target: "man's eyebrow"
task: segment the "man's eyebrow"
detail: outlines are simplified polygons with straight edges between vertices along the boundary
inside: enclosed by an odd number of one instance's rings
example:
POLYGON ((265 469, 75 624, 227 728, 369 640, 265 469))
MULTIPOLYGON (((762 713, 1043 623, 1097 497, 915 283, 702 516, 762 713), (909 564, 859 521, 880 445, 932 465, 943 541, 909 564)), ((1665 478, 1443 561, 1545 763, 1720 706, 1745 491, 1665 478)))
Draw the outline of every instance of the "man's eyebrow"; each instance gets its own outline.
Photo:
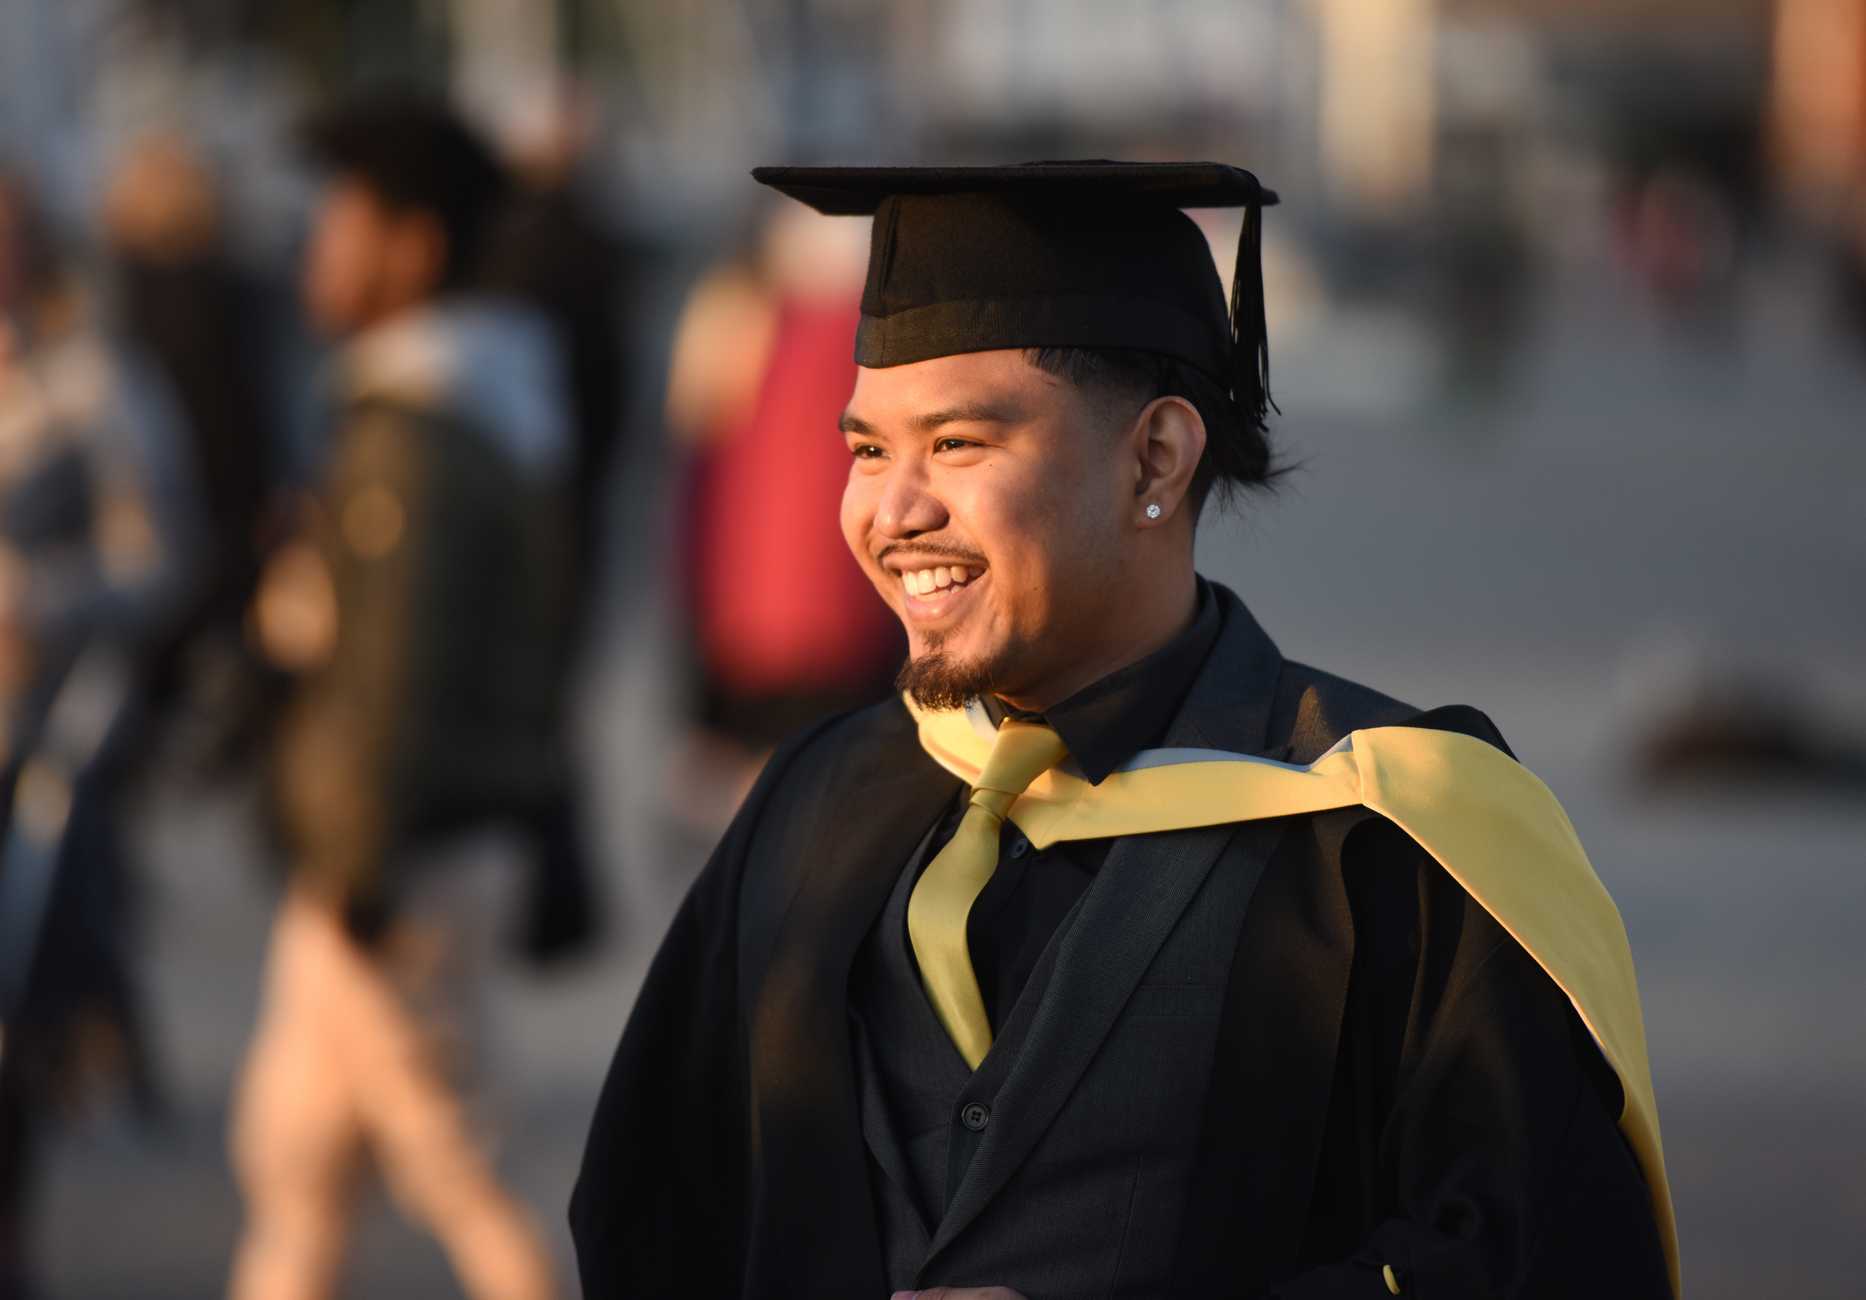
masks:
MULTIPOLYGON (((1022 417, 1015 407, 1003 404, 995 405, 986 402, 962 403, 962 404, 910 417, 906 424, 916 432, 926 433, 952 423, 1012 423, 1022 417)), ((843 433, 873 437, 875 431, 870 425, 852 412, 845 411, 839 419, 839 428, 843 433)))
POLYGON ((970 402, 911 417, 908 423, 919 432, 929 432, 947 424, 958 423, 1012 423, 1021 416, 1015 407, 1005 404, 994 405, 988 402, 970 402))

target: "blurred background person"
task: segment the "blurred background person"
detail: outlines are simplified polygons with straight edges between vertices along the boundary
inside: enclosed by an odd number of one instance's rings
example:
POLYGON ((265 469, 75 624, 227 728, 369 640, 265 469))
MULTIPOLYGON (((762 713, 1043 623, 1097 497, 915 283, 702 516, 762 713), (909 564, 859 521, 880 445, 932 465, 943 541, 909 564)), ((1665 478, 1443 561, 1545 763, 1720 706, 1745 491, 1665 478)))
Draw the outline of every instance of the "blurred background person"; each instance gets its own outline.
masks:
POLYGON ((276 394, 279 342, 266 289, 230 255, 219 183, 193 144, 178 132, 160 132, 136 139, 108 178, 102 213, 117 319, 123 332, 162 374, 179 408, 195 479, 200 485, 209 545, 203 577, 188 607, 148 664, 148 695, 157 710, 185 705, 192 691, 210 732, 202 758, 222 762, 252 757, 286 680, 255 654, 246 634, 246 611, 281 507, 283 434, 276 394))
MULTIPOLYGON (((627 382, 631 342, 626 333, 638 267, 591 197, 586 162, 596 124, 590 103, 567 90, 540 96, 507 143, 514 183, 491 233, 480 276, 483 290, 532 306, 551 325, 563 361, 570 420, 568 587, 571 610, 560 664, 550 675, 563 693, 558 713, 567 727, 572 716, 568 693, 576 681, 600 604, 617 470, 624 448, 625 413, 633 396, 627 382)), ((588 950, 601 933, 604 900, 589 848, 579 774, 567 763, 561 788, 541 805, 534 826, 538 876, 526 927, 525 948, 535 959, 553 961, 588 950)), ((568 732, 561 739, 567 753, 577 742, 568 732)))
POLYGON ((509 135, 508 154, 514 184, 491 236, 482 276, 485 289, 529 303, 549 319, 565 353, 576 470, 571 488, 580 604, 587 603, 597 575, 607 520, 602 504, 623 447, 624 414, 633 396, 626 383, 630 320, 623 306, 633 295, 640 270, 592 196, 589 157, 598 127, 594 107, 585 96, 565 89, 543 97, 509 135))
POLYGON ((0 1296, 24 1295, 32 1278, 24 1232, 38 1148, 58 1114, 76 1111, 100 1082, 124 1083, 145 1114, 157 1106, 157 1084, 131 952, 130 894, 120 825, 123 779, 147 709, 146 669, 200 590, 207 549, 183 426, 156 369, 108 337, 46 220, 22 182, 0 174, 0 1296))
POLYGON ((308 143, 328 176, 306 254, 302 290, 313 325, 342 343, 333 365, 327 466, 306 540, 281 551, 261 592, 260 619, 277 654, 304 672, 281 738, 277 789, 292 871, 273 935, 265 1001, 233 1115, 233 1155, 249 1213, 231 1278, 235 1300, 328 1297, 337 1287, 366 1149, 403 1210, 438 1238, 467 1293, 490 1300, 540 1300, 555 1293, 549 1256, 529 1216, 501 1183, 470 1091, 487 967, 516 914, 525 827, 563 787, 558 673, 569 615, 567 502, 572 433, 560 357, 546 322, 526 308, 467 292, 505 186, 500 168, 481 140, 443 106, 411 95, 385 94, 337 107, 311 124, 308 143))
POLYGON ((848 472, 846 451, 831 438, 856 376, 849 343, 857 322, 865 258, 865 227, 773 208, 747 254, 725 260, 697 283, 676 329, 667 398, 668 423, 690 456, 677 535, 691 654, 692 726, 682 762, 672 773, 673 804, 699 830, 724 826, 777 742, 818 718, 877 699, 888 691, 906 650, 899 629, 854 563, 833 521, 848 472))

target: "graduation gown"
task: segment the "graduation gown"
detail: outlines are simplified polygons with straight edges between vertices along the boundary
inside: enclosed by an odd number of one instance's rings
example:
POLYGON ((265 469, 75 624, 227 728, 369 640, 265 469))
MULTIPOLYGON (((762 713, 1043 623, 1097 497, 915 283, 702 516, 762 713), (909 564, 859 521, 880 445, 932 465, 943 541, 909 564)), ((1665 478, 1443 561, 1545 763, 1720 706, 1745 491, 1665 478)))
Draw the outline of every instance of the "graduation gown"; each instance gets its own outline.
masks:
MULTIPOLYGON (((1319 1297, 1383 1297, 1385 1263, 1419 1296, 1669 1296, 1664 1258, 1640 1173, 1618 1132, 1619 1086, 1559 989, 1509 935, 1406 835, 1364 808, 1118 840, 1059 944, 1032 1020, 1003 1083, 1009 1097, 937 1233, 918 1285, 1009 1285, 1041 1300, 1047 1279, 1068 1275, 991 1244, 1051 1237, 1065 1250, 1082 1206, 1045 1192, 1044 1169, 1098 1165, 1096 1127, 1068 1123, 1157 1016, 1159 963, 1183 963, 1181 928, 1216 881, 1243 911, 1224 950, 1210 955, 1211 985, 1174 1003, 1208 1008, 1210 1050, 1167 1055, 1131 1078, 1138 1115, 1156 1092, 1193 1100, 1195 1151, 1165 1188, 1112 1179, 1099 1222, 1116 1225, 1108 1272, 1079 1288, 1099 1293, 1319 1297), (1143 1274, 1131 1267, 1128 1241, 1159 1256, 1143 1274)), ((893 701, 823 723, 777 753, 678 913, 630 1018, 599 1102, 570 1214, 586 1296, 885 1296, 888 1291, 848 1024, 853 960, 909 859, 959 788, 921 749, 905 706, 893 701)), ((1238 600, 1219 587, 1225 625, 1165 741, 1307 763, 1354 728, 1407 724, 1459 730, 1502 745, 1486 718, 1470 708, 1419 711, 1281 656, 1238 600)))

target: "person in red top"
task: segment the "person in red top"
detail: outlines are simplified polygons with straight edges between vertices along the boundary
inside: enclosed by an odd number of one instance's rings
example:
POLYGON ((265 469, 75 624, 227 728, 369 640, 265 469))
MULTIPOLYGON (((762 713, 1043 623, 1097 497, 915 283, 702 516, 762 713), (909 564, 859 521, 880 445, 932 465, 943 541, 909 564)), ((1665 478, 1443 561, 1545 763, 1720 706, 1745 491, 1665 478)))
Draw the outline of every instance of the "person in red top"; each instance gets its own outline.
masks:
MULTIPOLYGON (((834 432, 857 369, 848 343, 858 322, 862 247, 845 252, 848 230, 813 213, 780 211, 767 227, 753 265, 729 264, 705 278, 690 298, 676 342, 668 415, 677 432, 699 443, 689 479, 683 543, 685 594, 698 690, 696 759, 704 766, 741 772, 743 779, 724 783, 734 805, 770 748, 800 725, 885 695, 906 651, 899 627, 850 556, 835 521, 847 474, 847 453, 834 432)), ((718 782, 684 780, 676 785, 687 791, 721 789, 718 782)))

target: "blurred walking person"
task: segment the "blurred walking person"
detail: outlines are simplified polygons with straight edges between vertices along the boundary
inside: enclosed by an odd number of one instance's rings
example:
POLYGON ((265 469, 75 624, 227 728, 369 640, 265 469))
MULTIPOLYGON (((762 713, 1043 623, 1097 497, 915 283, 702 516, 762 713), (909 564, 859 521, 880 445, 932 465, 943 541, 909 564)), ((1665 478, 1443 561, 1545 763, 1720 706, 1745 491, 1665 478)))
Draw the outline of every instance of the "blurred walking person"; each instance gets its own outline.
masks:
POLYGON ((329 174, 306 257, 303 286, 312 323, 342 343, 333 374, 329 461, 305 543, 281 550, 260 590, 259 619, 271 649, 305 673, 282 735, 277 790, 293 868, 274 931, 262 1014, 237 1098, 231 1143, 249 1217, 232 1272, 234 1300, 313 1300, 336 1290, 366 1148, 402 1209, 438 1237, 467 1293, 483 1300, 533 1300, 555 1294, 550 1262, 532 1219, 501 1183, 471 1088, 484 982, 522 883, 522 830, 562 783, 555 672, 566 618, 565 469, 569 439, 559 358, 547 327, 527 311, 471 296, 466 278, 503 187, 500 170, 480 141, 446 110, 422 100, 382 96, 340 108, 312 125, 308 143, 329 174))
POLYGON ((155 1107, 156 1089, 129 956, 130 912, 119 825, 124 778, 145 711, 141 671, 198 590, 204 549, 198 497, 175 407, 155 370, 104 332, 49 226, 22 184, 0 176, 0 1298, 24 1294, 30 1282, 25 1224, 38 1144, 54 1114, 70 1112, 101 1081, 122 1079, 145 1112, 155 1107))

